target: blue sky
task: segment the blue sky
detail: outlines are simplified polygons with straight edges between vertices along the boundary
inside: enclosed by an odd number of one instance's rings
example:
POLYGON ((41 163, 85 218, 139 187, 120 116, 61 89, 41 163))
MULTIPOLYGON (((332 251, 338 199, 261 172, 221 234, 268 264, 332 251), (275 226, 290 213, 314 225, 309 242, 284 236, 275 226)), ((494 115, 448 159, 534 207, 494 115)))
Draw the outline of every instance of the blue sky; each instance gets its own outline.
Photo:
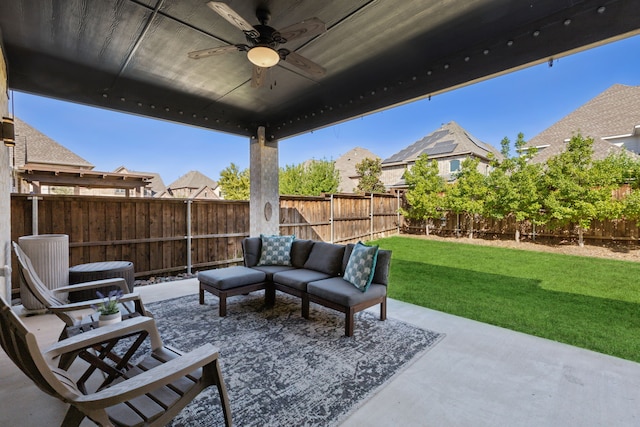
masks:
MULTIPOLYGON (((356 146, 366 148, 384 159, 432 132, 445 123, 454 120, 476 137, 499 148, 501 139, 507 135, 513 142, 519 132, 523 132, 526 140, 531 138, 614 84, 640 85, 640 35, 556 60, 553 67, 543 64, 418 101, 306 134, 279 141, 280 165, 297 164, 309 159, 335 159, 356 146)), ((227 134, 15 92, 13 96, 15 115, 95 165, 95 170, 110 171, 122 165, 131 170, 160 173, 165 183, 169 184, 191 170, 197 170, 217 181, 222 170, 233 162, 243 169, 249 167, 249 140, 245 137, 232 136, 227 134)))

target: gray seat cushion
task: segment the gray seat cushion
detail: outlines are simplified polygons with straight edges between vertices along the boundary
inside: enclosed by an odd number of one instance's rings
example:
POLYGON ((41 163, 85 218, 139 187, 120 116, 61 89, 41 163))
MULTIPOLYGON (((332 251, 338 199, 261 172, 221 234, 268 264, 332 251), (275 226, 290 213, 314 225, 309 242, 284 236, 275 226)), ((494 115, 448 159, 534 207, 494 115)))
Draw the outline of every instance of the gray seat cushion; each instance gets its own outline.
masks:
POLYGON ((333 277, 327 279, 311 282, 307 286, 308 293, 344 306, 350 307, 362 302, 385 296, 387 290, 386 286, 380 284, 372 283, 369 287, 366 292, 362 292, 350 283, 339 277, 333 277))
POLYGON ((295 269, 295 267, 291 266, 287 266, 271 265, 267 266, 264 265, 260 266, 255 266, 250 268, 266 273, 266 281, 273 281, 273 275, 278 272, 287 271, 295 269))
POLYGON ((220 290, 225 290, 247 285, 260 283, 266 281, 266 274, 267 273, 250 268, 239 266, 230 267, 197 272, 197 277, 200 282, 210 285, 220 290))
POLYGON ((273 275, 273 282, 302 291, 306 291, 308 282, 311 282, 328 278, 330 275, 318 271, 306 269, 293 269, 293 270, 278 272, 273 275))

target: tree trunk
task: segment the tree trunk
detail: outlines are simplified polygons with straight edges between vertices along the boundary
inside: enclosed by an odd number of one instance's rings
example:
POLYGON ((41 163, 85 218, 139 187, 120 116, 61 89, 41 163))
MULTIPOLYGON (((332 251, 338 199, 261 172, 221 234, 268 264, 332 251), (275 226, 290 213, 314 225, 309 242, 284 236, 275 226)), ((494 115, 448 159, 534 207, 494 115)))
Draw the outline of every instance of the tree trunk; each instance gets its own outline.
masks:
POLYGON ((473 225, 474 221, 473 220, 473 216, 469 216, 469 222, 468 220, 469 226, 469 232, 468 237, 469 239, 473 239, 473 225))
POLYGON ((429 228, 429 223, 427 220, 425 226, 426 235, 428 236, 430 235, 429 228))
POLYGON ((518 226, 515 231, 515 241, 518 243, 520 243, 520 230, 518 226))
POLYGON ((578 234, 579 238, 578 243, 579 243, 579 247, 584 247, 584 231, 581 226, 578 229, 578 234))

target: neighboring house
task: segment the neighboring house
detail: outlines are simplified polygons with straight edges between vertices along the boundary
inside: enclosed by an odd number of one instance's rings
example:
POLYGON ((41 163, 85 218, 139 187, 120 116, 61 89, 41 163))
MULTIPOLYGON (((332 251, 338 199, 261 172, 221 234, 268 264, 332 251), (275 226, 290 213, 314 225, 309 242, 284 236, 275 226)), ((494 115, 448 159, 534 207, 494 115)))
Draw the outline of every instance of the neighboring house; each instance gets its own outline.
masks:
POLYGON ((379 156, 364 148, 359 147, 355 147, 338 158, 335 162, 335 169, 339 172, 340 180, 338 192, 343 193, 354 193, 359 183, 359 177, 356 171, 356 165, 367 158, 374 159, 379 159, 379 156))
POLYGON ((166 187, 166 191, 158 197, 168 197, 194 199, 220 199, 220 188, 217 182, 197 171, 190 171, 166 187))
POLYGON ((145 175, 128 175, 106 172, 94 171, 94 165, 89 162, 16 117, 15 122, 16 143, 12 155, 12 192, 22 193, 53 194, 100 195, 104 190, 113 195, 115 189, 120 189, 124 195, 128 195, 132 192, 141 195, 149 177, 145 175))
POLYGON ((418 158, 425 153, 429 159, 438 161, 440 175, 447 181, 455 180, 456 173, 460 171, 462 162, 469 157, 481 159, 478 167, 479 171, 485 174, 490 173, 490 154, 500 159, 504 156, 494 147, 479 140, 461 127, 456 122, 451 121, 430 134, 386 159, 382 163, 382 173, 381 180, 388 189, 401 189, 406 188, 404 177, 405 170, 410 169, 418 158))
POLYGON ((159 173, 151 172, 132 171, 128 170, 125 166, 120 166, 114 170, 114 173, 139 175, 144 175, 152 177, 150 178, 148 186, 144 190, 144 197, 157 197, 165 191, 166 187, 159 173))
POLYGON ((575 134, 579 133, 585 138, 590 137, 594 139, 594 159, 601 159, 613 152, 619 152, 624 149, 640 155, 640 86, 630 86, 615 84, 528 141, 524 148, 536 147, 539 151, 531 161, 541 163, 552 157, 557 155, 564 151, 566 144, 575 134))

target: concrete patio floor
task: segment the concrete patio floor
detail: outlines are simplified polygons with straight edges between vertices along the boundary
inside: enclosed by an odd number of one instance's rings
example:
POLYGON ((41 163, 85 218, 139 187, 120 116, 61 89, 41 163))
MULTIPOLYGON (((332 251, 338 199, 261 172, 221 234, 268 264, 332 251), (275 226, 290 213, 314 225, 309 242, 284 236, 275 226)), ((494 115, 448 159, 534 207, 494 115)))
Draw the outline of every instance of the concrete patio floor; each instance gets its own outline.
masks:
MULTIPOLYGON (((640 364, 423 308, 390 299, 388 307, 388 316, 414 325, 446 334, 444 339, 400 373, 379 392, 351 414, 343 423, 342 427, 369 426, 474 426, 640 426, 640 364)), ((0 351, 0 426, 27 426, 60 425, 67 406, 40 391, 9 360, 5 353, 0 351)), ((195 278, 137 288, 146 303, 198 292, 195 278)), ((43 347, 55 340, 62 325, 52 314, 23 318, 28 327, 35 331, 43 347)), ((86 420, 82 425, 94 425, 86 420)))

